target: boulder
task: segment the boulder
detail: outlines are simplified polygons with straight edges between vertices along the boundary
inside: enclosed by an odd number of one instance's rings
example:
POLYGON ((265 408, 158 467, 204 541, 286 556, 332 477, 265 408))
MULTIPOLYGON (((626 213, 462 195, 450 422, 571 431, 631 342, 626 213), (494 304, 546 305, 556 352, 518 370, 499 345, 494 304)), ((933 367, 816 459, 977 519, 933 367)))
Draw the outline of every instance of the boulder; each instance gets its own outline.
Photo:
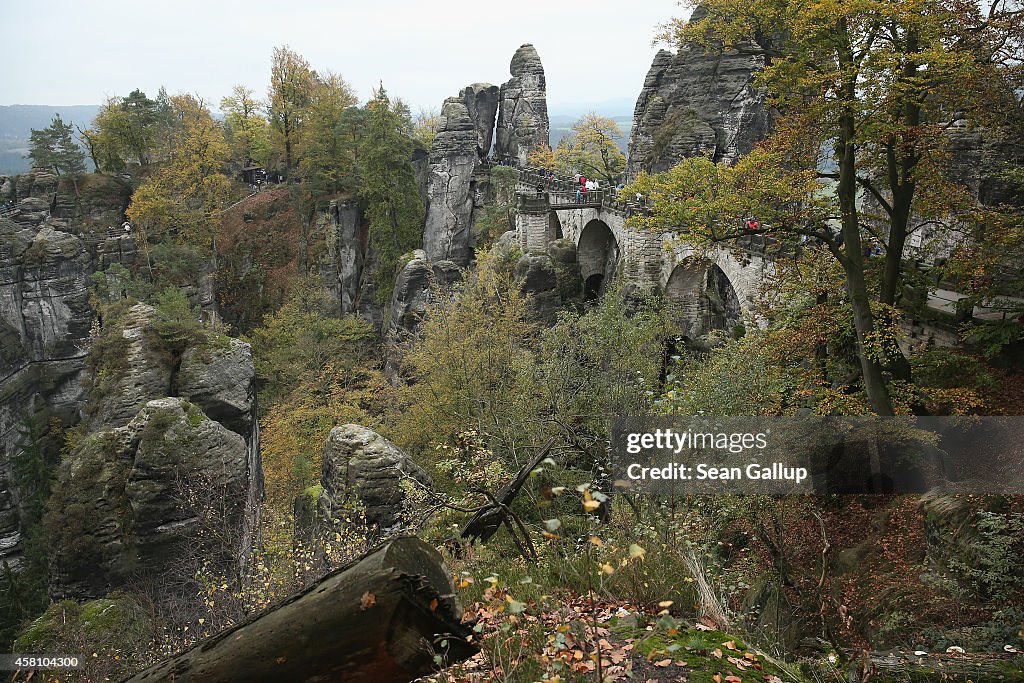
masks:
POLYGON ((126 425, 148 401, 170 395, 174 368, 170 359, 161 357, 147 334, 154 315, 154 308, 138 302, 115 320, 106 320, 106 327, 93 345, 89 356, 88 399, 85 409, 89 429, 96 430, 105 427, 120 427, 126 425))
POLYGON ((530 44, 524 44, 515 53, 510 64, 511 79, 501 86, 495 150, 495 157, 502 160, 525 164, 528 156, 537 147, 550 144, 549 120, 546 99, 546 81, 544 69, 536 49, 530 44))
POLYGON ((331 429, 324 448, 321 482, 322 492, 319 497, 319 508, 322 516, 330 519, 335 508, 353 493, 364 506, 366 522, 382 529, 391 528, 400 522, 406 495, 400 484, 403 478, 409 478, 426 487, 433 487, 430 477, 400 449, 390 441, 368 428, 352 423, 331 429))
POLYGON ((203 348, 192 346, 183 353, 177 377, 177 394, 199 406, 207 416, 246 438, 250 437, 256 417, 256 391, 254 367, 250 345, 238 339, 230 339, 219 345, 203 348))
POLYGON ((399 343, 417 330, 428 305, 432 286, 447 287, 457 282, 462 277, 462 271, 458 265, 451 261, 431 262, 423 250, 416 250, 397 276, 392 298, 388 328, 386 336, 392 344, 399 343))

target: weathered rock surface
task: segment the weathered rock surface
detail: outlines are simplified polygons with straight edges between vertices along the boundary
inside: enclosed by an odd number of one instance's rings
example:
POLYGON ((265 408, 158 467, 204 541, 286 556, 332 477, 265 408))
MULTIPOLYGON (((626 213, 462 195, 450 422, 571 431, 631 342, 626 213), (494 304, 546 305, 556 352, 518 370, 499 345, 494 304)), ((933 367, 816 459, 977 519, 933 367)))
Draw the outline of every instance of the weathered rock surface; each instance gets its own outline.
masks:
POLYGON ((40 172, 0 178, 0 203, 13 202, 12 212, 0 219, 0 560, 16 567, 20 562, 23 527, 18 505, 19 494, 10 478, 10 462, 28 422, 43 429, 42 451, 54 458, 62 443, 49 435, 49 421, 57 417, 65 427, 78 423, 85 394, 81 382, 93 314, 89 304, 90 275, 116 263, 132 267, 137 253, 135 241, 129 234, 107 233, 104 226, 115 222, 123 204, 126 186, 116 179, 96 177, 80 183, 81 199, 69 204, 65 195, 70 190, 58 187, 56 175, 40 172), (60 206, 64 219, 50 213, 51 205, 60 206))
POLYGON ((536 49, 530 44, 524 44, 516 52, 511 61, 510 70, 512 78, 501 86, 495 150, 495 157, 501 160, 512 160, 524 165, 531 151, 539 146, 549 144, 549 121, 546 100, 546 82, 544 69, 536 49))
POLYGON ((207 329, 193 332, 182 345, 176 332, 167 340, 154 324, 156 310, 142 303, 122 310, 111 309, 100 333, 93 340, 87 361, 89 398, 85 410, 89 432, 84 442, 63 460, 43 525, 60 550, 51 559, 51 589, 55 596, 93 597, 118 587, 136 576, 162 573, 183 567, 189 572, 187 561, 204 554, 229 576, 238 573, 247 560, 260 515, 263 487, 255 397, 255 373, 249 345, 207 329))
POLYGON ((389 336, 403 338, 417 329, 428 304, 432 285, 446 287, 458 281, 461 277, 461 270, 458 265, 451 261, 443 261, 431 262, 423 250, 415 250, 411 259, 398 274, 391 304, 389 323, 389 336))
POLYGON ((115 320, 106 321, 107 328, 93 346, 90 361, 91 371, 87 381, 89 395, 85 410, 88 428, 93 431, 106 427, 121 427, 131 421, 148 401, 172 395, 172 377, 174 370, 171 359, 163 358, 146 334, 154 314, 154 308, 138 302, 115 320))
MULTIPOLYGON (((717 161, 732 163, 745 154, 768 133, 769 111, 765 104, 765 93, 754 87, 753 79, 766 63, 766 52, 760 44, 742 44, 737 49, 709 53, 700 45, 688 45, 674 54, 663 49, 657 53, 636 104, 629 146, 628 174, 634 175, 640 171, 658 172, 667 170, 685 158, 703 155, 717 161)), ((693 13, 698 19, 699 8, 693 13)))
POLYGON ((513 272, 523 291, 531 294, 537 317, 544 321, 552 322, 563 305, 579 297, 582 289, 582 282, 575 244, 571 240, 559 239, 549 243, 546 253, 530 252, 519 257, 515 264, 513 272))
POLYGON ((359 307, 361 276, 365 256, 362 235, 363 210, 357 201, 332 201, 326 215, 321 217, 323 225, 319 227, 324 233, 324 252, 318 263, 321 278, 327 291, 338 304, 337 312, 344 315, 357 312, 359 307))
POLYGON ((430 155, 430 174, 428 182, 428 201, 423 236, 423 248, 430 260, 450 260, 463 266, 468 264, 473 254, 472 218, 474 204, 474 174, 481 165, 477 128, 464 102, 457 97, 446 99, 442 109, 439 130, 432 143, 430 155))
POLYGON ((400 484, 403 478, 411 478, 423 486, 433 487, 429 476, 400 449, 391 442, 368 428, 352 423, 332 429, 325 444, 321 480, 322 491, 319 500, 321 514, 330 520, 332 508, 354 492, 364 506, 366 522, 385 530, 399 522, 406 495, 400 484))
POLYGON ((95 597, 106 594, 132 578, 192 568, 193 563, 208 559, 217 568, 231 571, 249 551, 243 540, 251 520, 245 507, 251 476, 247 466, 247 450, 244 438, 208 418, 197 406, 178 397, 150 400, 126 426, 94 432, 63 462, 44 523, 55 549, 51 559, 51 594, 61 597, 95 597))
POLYGON ((487 83, 474 83, 462 89, 459 94, 459 98, 466 107, 477 134, 477 143, 478 153, 481 159, 486 158, 490 152, 493 138, 500 98, 500 87, 487 83))
POLYGON ((183 353, 177 373, 177 394, 200 407, 208 417, 248 439, 255 429, 256 405, 256 390, 253 360, 250 345, 238 339, 228 339, 226 346, 208 348, 190 347, 183 353))

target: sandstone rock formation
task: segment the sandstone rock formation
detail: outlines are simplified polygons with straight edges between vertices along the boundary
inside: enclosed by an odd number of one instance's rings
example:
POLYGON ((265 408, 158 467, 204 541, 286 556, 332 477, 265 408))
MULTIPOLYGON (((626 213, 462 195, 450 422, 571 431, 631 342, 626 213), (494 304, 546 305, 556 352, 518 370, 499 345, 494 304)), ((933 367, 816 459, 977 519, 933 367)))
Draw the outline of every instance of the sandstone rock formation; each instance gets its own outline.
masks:
POLYGON ((546 83, 544 70, 536 49, 530 44, 524 44, 516 52, 511 61, 510 70, 512 78, 501 86, 495 150, 495 157, 500 160, 512 160, 524 165, 530 152, 538 146, 549 144, 549 123, 546 99, 546 83))
POLYGON ((51 557, 51 594, 61 597, 98 597, 141 575, 195 571, 201 561, 210 561, 214 567, 229 572, 249 550, 243 539, 248 532, 247 493, 250 484, 245 439, 204 415, 199 407, 178 397, 150 400, 127 425, 93 433, 63 462, 44 523, 54 551, 51 557))
POLYGON ((431 260, 451 260, 460 265, 468 265, 473 253, 472 216, 474 205, 474 174, 481 165, 477 128, 462 98, 448 98, 443 105, 439 130, 433 141, 430 154, 430 176, 428 182, 428 201, 423 236, 423 249, 431 260))
MULTIPOLYGON (((731 164, 748 152, 768 131, 769 115, 764 92, 754 87, 753 79, 766 63, 766 53, 761 45, 749 43, 732 50, 711 52, 698 45, 688 45, 674 54, 664 49, 658 52, 647 75, 636 105, 629 145, 628 175, 634 175, 640 171, 657 172, 667 170, 684 158, 702 155, 731 164)), ((699 7, 691 20, 699 20, 699 7)))
POLYGON ((400 483, 403 478, 410 478, 427 487, 433 486, 430 477, 400 449, 391 442, 368 428, 351 423, 332 429, 324 447, 321 484, 323 490, 319 497, 320 514, 330 520, 332 509, 353 492, 365 507, 366 522, 385 530, 399 522, 405 495, 400 483))
POLYGON ((44 430, 42 449, 52 459, 63 444, 49 434, 50 419, 57 418, 65 427, 77 424, 84 396, 81 382, 93 313, 89 305, 90 276, 96 271, 118 263, 130 268, 135 262, 137 251, 134 237, 81 226, 117 224, 126 201, 126 186, 118 180, 100 175, 80 184, 81 197, 73 202, 52 173, 40 172, 0 178, 0 204, 11 206, 0 219, 0 560, 16 567, 20 562, 23 527, 15 482, 11 481, 10 464, 29 422, 44 430))
POLYGON ((259 519, 263 488, 255 398, 255 373, 249 344, 207 330, 195 331, 183 346, 169 343, 154 325, 155 309, 140 303, 119 312, 113 311, 92 344, 87 362, 89 395, 84 410, 90 432, 84 442, 63 460, 43 524, 49 537, 55 539, 60 550, 51 560, 51 590, 56 596, 95 597, 137 576, 161 573, 202 551, 216 563, 218 570, 232 576, 245 565, 259 519))
POLYGON ((461 269, 452 261, 430 262, 423 250, 415 250, 411 259, 398 274, 392 299, 389 322, 392 335, 402 337, 417 330, 428 303, 432 285, 446 287, 458 281, 461 276, 461 269))
POLYGON ((485 159, 490 153, 500 99, 500 87, 487 83, 474 83, 462 89, 459 94, 459 98, 465 106, 476 130, 478 153, 481 159, 485 159))

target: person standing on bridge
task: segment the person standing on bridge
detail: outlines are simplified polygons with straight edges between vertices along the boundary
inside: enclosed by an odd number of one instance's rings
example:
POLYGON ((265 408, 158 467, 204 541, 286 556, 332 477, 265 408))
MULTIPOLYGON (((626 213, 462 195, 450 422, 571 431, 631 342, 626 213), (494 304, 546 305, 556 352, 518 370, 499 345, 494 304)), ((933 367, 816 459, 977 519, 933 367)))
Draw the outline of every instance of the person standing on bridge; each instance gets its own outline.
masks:
POLYGON ((581 185, 577 185, 576 190, 575 198, 575 202, 578 204, 582 203, 582 192, 583 188, 581 185))

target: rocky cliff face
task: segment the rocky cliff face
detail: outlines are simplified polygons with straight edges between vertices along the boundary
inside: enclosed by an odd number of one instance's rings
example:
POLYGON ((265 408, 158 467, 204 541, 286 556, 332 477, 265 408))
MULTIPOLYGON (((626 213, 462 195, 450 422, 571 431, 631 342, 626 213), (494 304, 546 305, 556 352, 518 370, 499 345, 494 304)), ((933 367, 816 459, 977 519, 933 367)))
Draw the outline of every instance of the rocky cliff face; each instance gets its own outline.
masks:
POLYGON ((474 207, 475 173, 482 164, 478 128, 461 96, 446 99, 441 112, 442 121, 432 144, 429 161, 428 200, 423 236, 423 248, 430 260, 450 260, 462 266, 469 264, 473 251, 472 216, 474 207))
POLYGON ((127 425, 94 433, 63 462, 44 525, 54 549, 50 564, 51 594, 57 597, 99 597, 123 585, 131 579, 185 569, 196 570, 200 558, 230 576, 248 549, 243 531, 247 526, 247 448, 243 437, 207 417, 199 407, 179 397, 150 400, 127 425))
POLYGON ((530 152, 538 146, 549 144, 549 123, 546 99, 546 82, 544 70, 536 49, 530 44, 524 44, 516 52, 511 61, 510 70, 512 78, 501 86, 495 150, 495 157, 501 160, 512 160, 524 165, 530 152))
POLYGON ((458 97, 466 107, 477 134, 477 150, 481 159, 485 159, 489 155, 494 134, 496 120, 500 99, 500 87, 485 83, 474 83, 461 90, 458 97))
POLYGON ((51 558, 51 592, 56 596, 97 597, 139 576, 161 573, 189 558, 205 555, 228 576, 238 572, 246 562, 259 517, 262 495, 262 471, 255 401, 255 376, 249 344, 208 331, 196 334, 184 348, 169 348, 154 327, 154 309, 137 303, 104 324, 104 329, 93 341, 88 360, 89 394, 85 409, 89 434, 62 462, 43 526, 57 551, 51 558))
POLYGON ((17 567, 21 557, 22 524, 19 492, 11 473, 11 459, 21 452, 21 444, 30 423, 43 430, 42 450, 52 459, 62 444, 50 435, 49 423, 54 417, 66 427, 77 423, 85 396, 81 381, 94 314, 89 305, 89 288, 91 273, 118 263, 130 268, 134 264, 137 250, 134 238, 118 230, 108 232, 106 226, 117 225, 130 189, 115 178, 91 177, 81 182, 79 199, 51 173, 39 172, 0 179, 0 203, 10 206, 0 220, 0 560, 17 567))
POLYGON ((664 50, 658 52, 648 73, 636 105, 629 145, 628 174, 633 175, 641 171, 658 172, 667 170, 684 158, 702 155, 730 164, 748 152, 768 132, 769 116, 763 92, 753 86, 753 78, 765 65, 765 50, 759 44, 745 44, 734 50, 707 53, 702 46, 690 45, 675 54, 664 50))

